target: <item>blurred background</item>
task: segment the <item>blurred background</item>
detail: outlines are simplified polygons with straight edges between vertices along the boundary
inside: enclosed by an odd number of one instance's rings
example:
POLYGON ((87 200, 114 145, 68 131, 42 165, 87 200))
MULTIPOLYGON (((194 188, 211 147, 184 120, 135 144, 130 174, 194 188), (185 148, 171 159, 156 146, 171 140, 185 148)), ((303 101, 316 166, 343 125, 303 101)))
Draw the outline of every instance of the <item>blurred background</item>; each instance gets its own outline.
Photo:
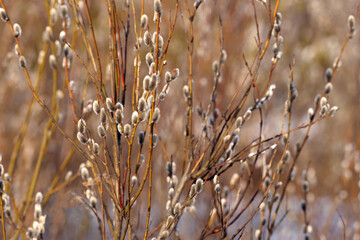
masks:
MULTIPOLYGON (((337 115, 319 122, 311 129, 310 137, 301 154, 296 170, 298 174, 295 181, 288 187, 289 197, 288 201, 290 213, 274 235, 274 239, 303 239, 303 217, 300 210, 301 188, 301 173, 310 161, 308 175, 310 186, 308 211, 314 239, 341 239, 344 229, 341 217, 345 223, 346 239, 359 239, 360 161, 359 157, 360 141, 360 117, 359 113, 360 95, 360 35, 355 35, 347 45, 339 68, 332 81, 334 87, 329 100, 331 106, 335 105, 339 107, 337 115)), ((315 95, 323 92, 325 83, 324 76, 325 70, 332 65, 339 53, 348 31, 347 19, 350 14, 355 14, 359 2, 355 0, 340 1, 334 0, 301 0, 287 1, 283 0, 278 7, 282 15, 281 34, 285 40, 281 48, 283 55, 272 75, 271 82, 276 84, 275 95, 264 108, 264 136, 270 137, 279 132, 285 101, 287 97, 287 86, 290 72, 289 66, 295 58, 294 84, 299 94, 293 105, 292 127, 307 124, 307 108, 313 107, 315 95)), ((248 71, 244 61, 251 63, 256 55, 256 27, 252 0, 206 0, 200 5, 194 21, 194 52, 193 57, 194 105, 205 108, 209 104, 213 85, 212 61, 219 59, 222 44, 229 57, 222 69, 222 75, 217 94, 217 106, 222 114, 248 71), (222 20, 223 41, 222 43, 219 16, 222 20)), ((0 22, 0 150, 6 172, 32 96, 23 71, 18 66, 18 59, 13 50, 15 43, 8 25, 0 22)), ((166 154, 181 166, 186 104, 182 94, 182 87, 186 82, 189 69, 186 37, 188 26, 186 7, 181 1, 174 34, 168 50, 166 71, 177 67, 181 70, 180 79, 171 85, 169 94, 161 107, 162 117, 156 129, 166 149, 166 154)), ((95 219, 76 197, 84 192, 81 180, 77 180, 53 196, 43 212, 47 214, 46 239, 98 239, 95 219)), ((26 57, 32 81, 38 77, 38 55, 44 44, 43 32, 48 23, 45 0, 4 0, 11 21, 21 24, 23 32, 20 40, 23 52, 26 57)), ((17 202, 21 205, 26 188, 35 166, 48 117, 36 103, 13 173, 11 187, 17 202)), ((46 193, 53 178, 69 150, 69 144, 56 129, 47 149, 36 190, 46 193)), ((185 239, 197 239, 202 228, 197 229, 195 223, 207 220, 211 207, 212 189, 208 188, 196 201, 196 214, 185 213, 179 224, 179 231, 185 239)), ((103 1, 89 1, 90 9, 101 58, 102 68, 106 69, 109 57, 108 48, 109 32, 107 11, 103 1)), ((151 229, 155 228, 165 213, 163 207, 166 203, 166 163, 161 148, 156 148, 156 155, 154 188, 155 194, 151 229)), ((79 90, 73 97, 80 108, 83 87, 88 77, 80 62, 75 59, 69 77, 75 81, 79 90)), ((75 136, 74 118, 67 96, 61 102, 61 125, 71 137, 75 136)), ((48 106, 51 102, 52 72, 46 65, 41 77, 39 96, 48 106)), ((269 23, 267 10, 262 3, 255 1, 260 39, 264 43, 268 33, 269 23)), ((257 82, 260 92, 264 89, 271 65, 273 38, 270 43, 269 50, 261 64, 257 82)), ((240 146, 245 146, 258 135, 258 117, 254 116, 241 134, 240 146)), ((125 101, 130 105, 133 74, 134 44, 134 31, 131 27, 129 46, 128 68, 129 90, 125 101)), ((175 0, 163 1, 163 14, 160 33, 167 39, 169 28, 169 9, 173 19, 175 0)), ((67 168, 75 173, 83 161, 81 154, 75 154, 67 168)), ((291 136, 290 150, 294 151, 295 143, 304 137, 304 130, 299 130, 291 136)), ((151 20, 153 16, 153 1, 145 1, 145 12, 151 20)), ((134 0, 137 26, 140 18, 141 1, 134 0)), ((201 134, 200 117, 194 116, 195 135, 201 134)), ((255 217, 245 239, 251 239, 252 231, 257 227, 259 219, 255 217)), ((141 76, 146 75, 145 59, 146 49, 141 49, 142 63, 141 76)), ((236 165, 222 180, 227 183, 234 172, 241 171, 241 167, 236 165)), ((121 17, 125 18, 124 1, 116 1, 121 17)), ((85 58, 83 43, 79 40, 74 48, 85 58)), ((57 39, 62 24, 56 23, 53 34, 57 39)), ((64 80, 64 72, 62 68, 58 75, 60 87, 64 80)), ((86 101, 95 97, 95 91, 90 89, 86 97, 86 101)), ((253 105, 254 95, 247 100, 246 107, 253 105)), ((150 20, 150 29, 155 30, 155 24, 150 20)), ((74 37, 72 33, 74 26, 73 20, 69 37, 74 37)), ((138 203, 143 208, 147 201, 138 203)), ((32 215, 26 221, 31 224, 32 215)), ((94 130, 97 122, 93 119, 93 123, 94 130)), ((277 1, 270 1, 273 7, 277 1)), ((130 110, 125 117, 130 118, 130 110)))

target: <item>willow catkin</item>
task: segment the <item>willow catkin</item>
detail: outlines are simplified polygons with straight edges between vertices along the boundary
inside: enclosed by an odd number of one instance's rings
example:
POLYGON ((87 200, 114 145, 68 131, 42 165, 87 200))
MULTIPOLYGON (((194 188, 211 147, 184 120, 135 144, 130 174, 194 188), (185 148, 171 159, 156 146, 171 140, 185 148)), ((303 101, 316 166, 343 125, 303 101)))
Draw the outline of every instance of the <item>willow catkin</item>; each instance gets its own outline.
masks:
POLYGON ((195 184, 196 188, 196 192, 199 193, 203 190, 203 180, 199 178, 200 179, 197 179, 195 184))
POLYGON ((171 82, 172 78, 171 73, 167 71, 165 74, 165 82, 167 83, 171 82))
POLYGON ((65 31, 61 31, 59 34, 59 39, 61 43, 65 43, 66 38, 66 34, 65 31))
POLYGON ((180 75, 180 71, 179 68, 175 68, 172 73, 172 80, 176 80, 180 75))
POLYGON ((96 208, 97 200, 94 196, 91 196, 89 200, 90 204, 92 208, 96 208))
POLYGON ((160 117, 160 109, 159 108, 155 108, 153 114, 152 118, 152 122, 154 123, 158 122, 158 121, 160 117))
POLYGON ((77 122, 78 131, 82 133, 84 133, 86 129, 86 123, 84 119, 79 119, 78 124, 77 122))
POLYGON ((9 20, 8 16, 6 12, 3 8, 0 8, 0 17, 2 21, 7 22, 9 20))
POLYGON ((57 68, 57 61, 55 55, 51 54, 49 57, 49 64, 51 68, 52 70, 53 68, 53 70, 57 68))
POLYGON ((122 120, 124 116, 123 115, 122 111, 119 109, 118 108, 115 112, 115 119, 116 123, 121 123, 122 120))
POLYGON ((99 153, 99 144, 98 143, 94 143, 93 146, 93 148, 94 154, 98 155, 99 153))
POLYGON ((99 104, 97 100, 95 100, 94 102, 93 100, 92 108, 93 106, 93 110, 98 116, 100 113, 100 108, 99 104))
POLYGON ((61 5, 60 8, 60 15, 62 19, 66 19, 68 16, 68 9, 67 5, 61 5))
POLYGON ((161 15, 162 9, 162 5, 160 0, 154 0, 154 12, 161 15))
POLYGON ((223 49, 221 52, 220 58, 220 62, 223 64, 227 59, 227 54, 225 50, 223 49))
POLYGON ((52 28, 49 26, 48 25, 45 29, 44 36, 45 40, 44 38, 45 42, 53 42, 55 40, 52 28))
POLYGON ((35 201, 36 203, 40 203, 41 204, 43 200, 43 196, 41 192, 37 192, 37 193, 35 197, 35 201))
POLYGON ((138 110, 141 112, 143 112, 145 110, 146 106, 146 101, 144 97, 141 97, 139 100, 138 106, 138 110))
POLYGON ((332 78, 333 72, 332 68, 327 68, 325 72, 325 80, 326 82, 330 82, 332 78))
POLYGON ((137 111, 134 111, 132 114, 131 118, 132 124, 136 124, 138 119, 139 115, 137 111))
POLYGON ((55 8, 51 8, 50 13, 50 19, 51 25, 53 25, 57 22, 58 18, 58 13, 56 9, 55 8))
POLYGON ((150 35, 148 31, 145 31, 143 39, 146 46, 149 46, 150 42, 150 35))
POLYGON ((80 143, 85 144, 86 144, 88 140, 87 139, 81 132, 78 132, 77 134, 77 138, 80 143))
POLYGON ((158 78, 157 74, 153 74, 150 79, 149 88, 150 92, 151 91, 155 90, 157 86, 158 78))
POLYGON ((145 136, 144 132, 142 131, 141 130, 138 134, 138 143, 139 145, 143 145, 144 144, 145 136))
POLYGON ((101 125, 99 125, 97 129, 98 131, 98 133, 101 138, 105 138, 106 136, 106 132, 104 127, 101 123, 101 125))
POLYGON ((351 35, 351 39, 352 38, 355 32, 355 17, 352 15, 351 14, 348 18, 349 31, 351 35))
POLYGON ((146 14, 143 14, 141 17, 140 23, 140 27, 143 29, 145 29, 147 27, 148 23, 148 18, 146 14))
POLYGON ((13 26, 14 32, 14 37, 16 38, 20 37, 22 33, 22 29, 21 26, 17 23, 16 22, 13 26))
POLYGON ((110 112, 114 112, 116 109, 115 105, 114 104, 111 99, 112 98, 106 98, 106 105, 108 109, 110 112))
POLYGON ((105 124, 107 120, 106 112, 104 108, 101 108, 100 113, 100 120, 102 124, 105 124))
POLYGON ((135 174, 133 177, 132 175, 131 182, 133 186, 137 184, 138 180, 137 176, 135 174))
POLYGON ((22 68, 26 68, 27 66, 26 60, 24 56, 20 56, 19 59, 19 66, 22 68))
POLYGON ((129 136, 131 133, 131 125, 129 124, 125 124, 124 129, 124 134, 125 136, 129 136))
POLYGON ((149 52, 148 54, 147 52, 145 59, 148 66, 149 68, 151 65, 154 61, 153 55, 149 52))
POLYGON ((87 181, 89 177, 89 172, 87 168, 85 167, 81 167, 80 172, 81 178, 85 181, 87 181))
POLYGON ((143 87, 144 91, 149 91, 150 89, 150 76, 147 75, 147 77, 146 75, 143 81, 143 87))

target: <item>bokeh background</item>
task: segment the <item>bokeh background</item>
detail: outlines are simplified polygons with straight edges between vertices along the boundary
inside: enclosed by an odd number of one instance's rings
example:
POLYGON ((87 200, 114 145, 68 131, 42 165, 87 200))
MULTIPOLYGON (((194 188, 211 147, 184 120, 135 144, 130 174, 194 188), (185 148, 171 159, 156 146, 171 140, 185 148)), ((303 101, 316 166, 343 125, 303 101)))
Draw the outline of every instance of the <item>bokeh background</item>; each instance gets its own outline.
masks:
MULTIPOLYGON (((332 81, 334 87, 330 97, 330 104, 340 107, 336 117, 323 120, 314 126, 297 165, 297 178, 289 187, 289 205, 290 213, 276 233, 275 239, 302 239, 303 218, 300 210, 301 188, 301 172, 311 160, 308 174, 310 183, 309 206, 310 222, 314 230, 312 239, 342 239, 344 228, 341 218, 345 221, 346 239, 359 239, 360 161, 359 157, 360 141, 359 133, 360 119, 359 111, 360 97, 360 35, 355 35, 345 49, 339 70, 332 81)), ((289 1, 281 0, 279 10, 283 16, 281 31, 284 41, 282 47, 283 55, 274 72, 271 81, 277 86, 274 97, 264 108, 264 136, 270 137, 279 131, 287 90, 290 63, 295 59, 294 84, 300 94, 294 103, 292 127, 307 123, 307 109, 313 106, 315 95, 322 93, 325 84, 324 75, 326 68, 330 67, 339 53, 348 31, 347 19, 349 14, 355 14, 359 2, 355 0, 340 1, 332 0, 299 0, 289 1)), ((222 19, 223 46, 229 57, 222 69, 222 80, 219 85, 217 106, 222 113, 247 72, 244 59, 251 63, 256 53, 255 37, 256 33, 252 0, 206 0, 201 4, 194 22, 194 105, 203 107, 209 104, 213 83, 212 62, 218 59, 221 49, 219 15, 222 19)), ((14 41, 8 25, 0 22, 0 150, 6 170, 32 96, 14 51, 14 41)), ((175 32, 168 51, 167 69, 180 68, 181 78, 171 86, 170 92, 161 108, 162 116, 157 129, 168 154, 181 166, 186 104, 182 95, 182 86, 187 82, 188 60, 185 30, 189 24, 178 15, 175 32)), ((53 196, 44 211, 47 215, 46 239, 98 239, 95 218, 75 197, 82 194, 84 190, 79 179, 53 196)), ((45 0, 5 0, 10 18, 22 26, 23 34, 20 40, 29 68, 31 77, 34 83, 38 72, 38 55, 43 46, 43 32, 48 23, 45 0)), ((17 202, 21 204, 39 152, 44 128, 48 118, 44 111, 36 104, 17 162, 11 187, 17 202)), ((45 193, 69 149, 69 145, 56 130, 47 151, 36 190, 45 193)), ((207 189, 198 199, 196 205, 196 214, 185 213, 179 225, 179 231, 185 239, 194 239, 200 232, 195 223, 205 221, 211 209, 211 189, 207 189)), ((90 1, 89 2, 103 68, 108 64, 108 19, 104 1, 90 1)), ((158 193, 154 197, 154 208, 151 226, 155 228, 165 213, 163 207, 166 202, 166 175, 165 160, 160 148, 155 151, 158 157, 156 161, 154 191, 158 193)), ((49 106, 51 99, 52 74, 48 65, 42 74, 39 95, 49 106)), ((265 41, 269 26, 267 9, 259 2, 255 1, 261 41, 265 41)), ((74 136, 73 114, 66 97, 61 103, 63 107, 61 124, 68 134, 74 136)), ((254 117, 241 134, 241 145, 246 146, 258 133, 258 118, 254 117)), ((259 87, 262 91, 270 69, 272 40, 269 51, 263 60, 257 81, 259 87)), ((70 75, 80 89, 84 86, 87 76, 81 64, 75 59, 70 75)), ((174 12, 175 1, 163 1, 164 10, 160 33, 167 37, 169 11, 174 12)), ((128 80, 133 78, 134 34, 131 28, 129 47, 128 80)), ((76 173, 83 160, 81 155, 75 154, 68 169, 76 173)), ((301 140, 305 133, 301 130, 292 135, 290 148, 294 149, 296 141, 301 140)), ((145 12, 152 20, 153 12, 153 1, 145 1, 145 12)), ((236 165, 223 180, 227 183, 234 172, 241 171, 241 167, 236 165)), ((200 117, 195 116, 196 135, 201 133, 200 117)), ((252 232, 258 224, 258 218, 254 217, 253 227, 245 238, 251 239, 252 232)), ((134 0, 135 12, 139 15, 141 1, 134 0)), ((85 48, 79 40, 75 48, 81 54, 85 48)), ((116 1, 121 15, 124 1, 116 1)), ((187 17, 186 8, 181 1, 180 10, 187 17)), ((54 32, 57 39, 61 27, 58 23, 54 32)), ((74 96, 79 104, 82 96, 80 91, 74 96)), ((64 79, 64 71, 59 71, 60 84, 64 79)), ((95 92, 90 90, 86 99, 93 98, 95 92)), ((145 58, 143 62, 142 75, 146 74, 145 58)), ((127 103, 132 101, 128 90, 127 103)), ((150 27, 154 30, 155 25, 150 20, 150 27)), ((251 96, 246 106, 252 105, 251 96)), ((32 212, 27 220, 30 225, 32 212)), ((147 53, 144 48, 142 58, 147 53)))

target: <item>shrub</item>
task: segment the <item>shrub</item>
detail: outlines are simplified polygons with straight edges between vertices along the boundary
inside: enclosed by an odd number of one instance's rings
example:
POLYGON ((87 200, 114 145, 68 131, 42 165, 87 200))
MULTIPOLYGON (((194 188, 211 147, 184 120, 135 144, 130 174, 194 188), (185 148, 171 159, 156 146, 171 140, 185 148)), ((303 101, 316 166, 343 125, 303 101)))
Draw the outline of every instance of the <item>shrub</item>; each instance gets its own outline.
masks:
MULTIPOLYGON (((29 5, 29 16, 19 16, 18 3, 1 1, 0 17, 10 28, 12 36, 7 33, 1 39, 13 39, 14 53, 3 69, 5 73, 17 76, 19 71, 13 67, 11 59, 16 57, 32 95, 27 106, 20 93, 16 105, 8 95, 2 100, 22 118, 3 122, 7 128, 16 125, 16 141, 6 143, 6 167, 1 166, 0 188, 3 238, 17 239, 21 236, 31 239, 55 238, 88 239, 176 238, 257 239, 284 238, 300 234, 308 240, 315 228, 315 239, 322 235, 322 225, 310 211, 317 206, 312 199, 313 156, 301 157, 314 127, 327 118, 335 116, 338 107, 332 103, 333 83, 340 68, 345 48, 355 36, 357 11, 342 23, 343 41, 332 64, 328 63, 322 70, 325 79, 321 88, 311 87, 311 82, 302 87, 301 80, 309 77, 310 68, 299 77, 291 43, 287 43, 286 18, 282 17, 280 0, 239 2, 231 1, 155 1, 150 4, 143 1, 45 1, 46 15, 36 27, 31 21, 42 11, 29 5), (247 15, 235 14, 242 6, 246 7, 247 15), (39 50, 37 62, 32 54, 32 47, 39 50), (241 20, 250 26, 239 30, 241 20), (302 191, 296 192, 295 186, 300 186, 302 191), (13 11, 18 23, 13 21, 13 11)), ((349 166, 358 163, 358 157, 344 162, 349 166)), ((315 151, 318 147, 311 143, 309 147, 315 151)))

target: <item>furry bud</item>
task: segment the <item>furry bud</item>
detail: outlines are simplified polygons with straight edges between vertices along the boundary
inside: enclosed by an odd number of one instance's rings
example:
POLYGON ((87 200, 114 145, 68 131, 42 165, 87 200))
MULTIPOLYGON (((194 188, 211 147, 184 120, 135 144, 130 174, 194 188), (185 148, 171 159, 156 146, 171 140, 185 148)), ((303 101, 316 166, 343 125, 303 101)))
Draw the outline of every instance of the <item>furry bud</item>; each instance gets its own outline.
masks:
POLYGON ((17 38, 21 36, 22 32, 21 26, 17 23, 16 22, 13 26, 14 32, 14 37, 17 38))

